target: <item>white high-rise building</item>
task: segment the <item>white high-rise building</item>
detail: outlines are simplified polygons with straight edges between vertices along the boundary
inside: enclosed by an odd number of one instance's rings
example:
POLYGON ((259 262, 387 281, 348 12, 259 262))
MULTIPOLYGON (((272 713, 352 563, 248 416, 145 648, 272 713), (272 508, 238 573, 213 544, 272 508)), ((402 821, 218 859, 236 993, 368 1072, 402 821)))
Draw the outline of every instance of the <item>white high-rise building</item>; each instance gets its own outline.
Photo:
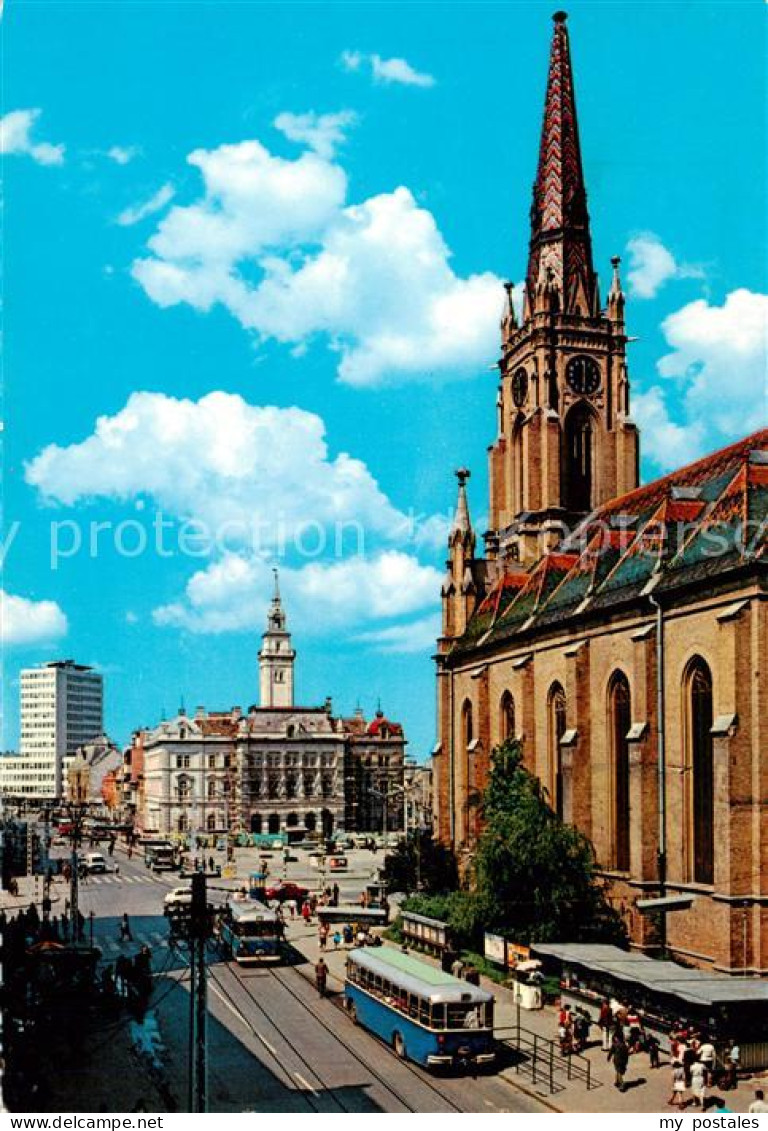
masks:
POLYGON ((7 795, 46 799, 61 797, 67 788, 63 778, 63 759, 80 747, 103 734, 103 677, 90 667, 67 660, 50 662, 36 668, 23 669, 20 674, 20 752, 18 756, 0 759, 0 791, 7 795))

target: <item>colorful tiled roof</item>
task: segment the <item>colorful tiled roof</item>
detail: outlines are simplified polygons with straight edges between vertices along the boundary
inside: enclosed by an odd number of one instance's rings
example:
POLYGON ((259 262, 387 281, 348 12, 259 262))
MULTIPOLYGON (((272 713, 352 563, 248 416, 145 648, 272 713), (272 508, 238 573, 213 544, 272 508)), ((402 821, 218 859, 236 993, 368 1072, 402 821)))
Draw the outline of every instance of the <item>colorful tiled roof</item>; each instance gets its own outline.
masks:
POLYGON ((456 648, 461 651, 561 622, 573 616, 607 610, 637 599, 654 576, 658 577, 653 592, 659 595, 693 583, 708 581, 748 564, 768 562, 768 429, 764 429, 662 478, 641 487, 598 508, 568 538, 525 571, 512 562, 483 598, 456 648))

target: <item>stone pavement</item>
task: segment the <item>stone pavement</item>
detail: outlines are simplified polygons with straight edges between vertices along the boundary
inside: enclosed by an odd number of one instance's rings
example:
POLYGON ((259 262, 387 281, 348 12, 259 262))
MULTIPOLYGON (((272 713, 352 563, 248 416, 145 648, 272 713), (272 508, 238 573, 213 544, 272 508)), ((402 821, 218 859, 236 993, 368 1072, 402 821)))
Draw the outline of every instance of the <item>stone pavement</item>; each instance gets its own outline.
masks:
MULTIPOLYGON (((668 1113, 667 1101, 671 1090, 671 1068, 663 1055, 661 1069, 650 1070, 647 1055, 643 1053, 631 1056, 626 1076, 628 1090, 623 1093, 616 1091, 612 1068, 598 1042, 593 1039, 585 1054, 591 1065, 592 1086, 589 1090, 581 1079, 567 1080, 567 1058, 555 1057, 561 1068, 555 1073, 556 1091, 551 1094, 544 1083, 533 1084, 529 1074, 518 1074, 514 1068, 505 1068, 501 1074, 509 1083, 545 1101, 556 1111, 579 1113, 668 1113)), ((480 983, 496 997, 495 1023, 497 1032, 509 1036, 517 1021, 517 1007, 511 991, 483 978, 480 983)), ((557 1018, 555 1008, 548 1006, 538 1011, 521 1011, 520 1027, 541 1038, 551 1039, 557 1035, 557 1018)), ((287 940, 312 963, 318 959, 319 945, 316 922, 308 928, 302 923, 288 922, 287 940)), ((723 1093, 714 1088, 713 1094, 722 1096, 727 1107, 735 1112, 747 1112, 755 1087, 768 1088, 765 1078, 741 1081, 737 1091, 723 1093)), ((336 952, 330 939, 324 955, 330 971, 329 984, 330 992, 339 991, 343 983, 347 950, 342 946, 336 952)), ((437 961, 425 955, 412 953, 423 961, 436 965, 437 961)))

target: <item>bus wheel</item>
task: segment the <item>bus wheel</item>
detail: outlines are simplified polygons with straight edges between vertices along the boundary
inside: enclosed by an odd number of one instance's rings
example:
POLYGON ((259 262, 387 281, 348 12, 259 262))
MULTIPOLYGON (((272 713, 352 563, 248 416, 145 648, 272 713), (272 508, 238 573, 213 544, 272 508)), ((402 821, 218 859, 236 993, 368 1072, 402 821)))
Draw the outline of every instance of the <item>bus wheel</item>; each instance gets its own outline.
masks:
POLYGON ((396 1031, 393 1036, 393 1045, 396 1055, 401 1059, 405 1059, 406 1053, 405 1043, 402 1034, 396 1031))

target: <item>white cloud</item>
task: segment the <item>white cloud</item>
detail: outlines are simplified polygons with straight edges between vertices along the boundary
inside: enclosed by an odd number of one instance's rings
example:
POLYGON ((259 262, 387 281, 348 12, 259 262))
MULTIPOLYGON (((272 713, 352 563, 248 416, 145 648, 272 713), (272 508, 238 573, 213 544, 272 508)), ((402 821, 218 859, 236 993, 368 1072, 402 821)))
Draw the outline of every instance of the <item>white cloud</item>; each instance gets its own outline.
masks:
POLYGON ((635 397, 636 414, 643 429, 642 444, 655 463, 665 470, 766 425, 768 415, 768 296, 741 288, 729 293, 720 307, 700 298, 669 315, 662 324, 662 331, 672 350, 658 361, 658 373, 670 383, 664 392, 657 387, 635 397), (671 412, 668 405, 674 400, 676 408, 671 412))
MULTIPOLYGON (((496 351, 501 290, 499 280, 490 273, 459 277, 450 266, 450 253, 431 213, 419 206, 405 186, 352 205, 346 205, 347 177, 340 166, 311 148, 293 161, 274 156, 256 140, 191 154, 187 162, 201 170, 205 192, 194 205, 172 208, 148 243, 151 256, 134 261, 132 272, 152 300, 164 307, 184 302, 203 312, 220 303, 248 330, 303 350, 315 337, 322 337, 339 356, 339 379, 355 386, 465 373, 485 364, 496 351)), ((298 128, 305 138, 318 126, 315 120, 298 128)))
POLYGON ((356 636, 355 641, 373 646, 378 651, 385 653, 409 654, 434 650, 436 641, 441 632, 440 613, 435 613, 411 622, 393 625, 356 636))
POLYGON ((408 527, 407 517, 390 503, 363 462, 343 452, 331 458, 326 444, 324 423, 319 416, 301 409, 251 405, 237 395, 215 391, 194 402, 157 393, 135 392, 121 411, 98 419, 92 436, 67 447, 50 445, 25 466, 26 479, 48 501, 69 505, 99 497, 125 501, 136 496, 150 496, 167 515, 195 519, 214 532, 225 523, 227 543, 236 541, 246 523, 258 537, 259 545, 273 547, 281 537, 294 538, 303 530, 343 526, 350 545, 354 542, 356 526, 387 538, 403 538, 408 527))
POLYGON ((9 594, 0 588, 0 641, 6 645, 22 645, 46 642, 56 639, 66 634, 68 628, 67 617, 56 602, 48 600, 37 601, 9 594))
MULTIPOLYGON (((347 630, 363 623, 408 615, 436 604, 441 575, 433 567, 422 565, 412 556, 397 550, 388 550, 369 557, 354 557, 344 561, 311 563, 300 568, 282 568, 280 574, 280 586, 293 623, 302 625, 302 632, 317 633, 347 630)), ((156 624, 181 628, 194 633, 215 633, 253 629, 261 627, 272 584, 271 565, 262 557, 227 554, 206 568, 194 574, 187 583, 184 600, 159 607, 153 614, 156 624)), ((383 642, 392 650, 416 650, 403 627, 399 625, 406 648, 398 646, 398 637, 383 642)))
POLYGON ((171 201, 175 194, 175 190, 170 183, 166 183, 150 198, 141 204, 124 209, 117 217, 117 223, 122 226, 130 226, 161 210, 171 201))
POLYGON ((31 135, 35 124, 41 113, 41 109, 24 109, 10 112, 0 119, 0 153, 7 155, 28 155, 41 165, 61 165, 64 160, 65 148, 63 144, 54 145, 48 142, 33 142, 31 135))
POLYGON ((350 71, 358 71, 368 68, 374 81, 383 84, 400 84, 428 88, 434 86, 436 81, 432 75, 416 70, 405 58, 397 57, 386 59, 375 53, 369 54, 347 50, 342 53, 341 58, 342 67, 350 71))
POLYGON ((128 164, 140 155, 141 151, 139 147, 135 146, 121 146, 115 145, 106 151, 106 156, 117 164, 123 166, 128 164))
POLYGON ((332 158, 336 150, 345 140, 346 130, 357 122, 357 115, 351 109, 336 113, 321 115, 311 112, 300 114, 285 112, 278 115, 274 121, 273 125, 289 139, 298 143, 304 143, 322 157, 328 159, 332 158))
POLYGON ((650 459, 663 473, 692 461, 702 454, 706 430, 702 422, 677 423, 669 416, 669 408, 662 389, 656 386, 643 393, 636 393, 633 397, 633 414, 641 429, 641 454, 650 459))
POLYGON ((666 248, 657 235, 651 232, 641 233, 629 240, 627 247, 630 257, 630 262, 627 277, 630 292, 634 297, 648 299, 653 298, 664 284, 672 279, 691 278, 701 278, 703 273, 700 267, 678 263, 672 253, 666 248))

